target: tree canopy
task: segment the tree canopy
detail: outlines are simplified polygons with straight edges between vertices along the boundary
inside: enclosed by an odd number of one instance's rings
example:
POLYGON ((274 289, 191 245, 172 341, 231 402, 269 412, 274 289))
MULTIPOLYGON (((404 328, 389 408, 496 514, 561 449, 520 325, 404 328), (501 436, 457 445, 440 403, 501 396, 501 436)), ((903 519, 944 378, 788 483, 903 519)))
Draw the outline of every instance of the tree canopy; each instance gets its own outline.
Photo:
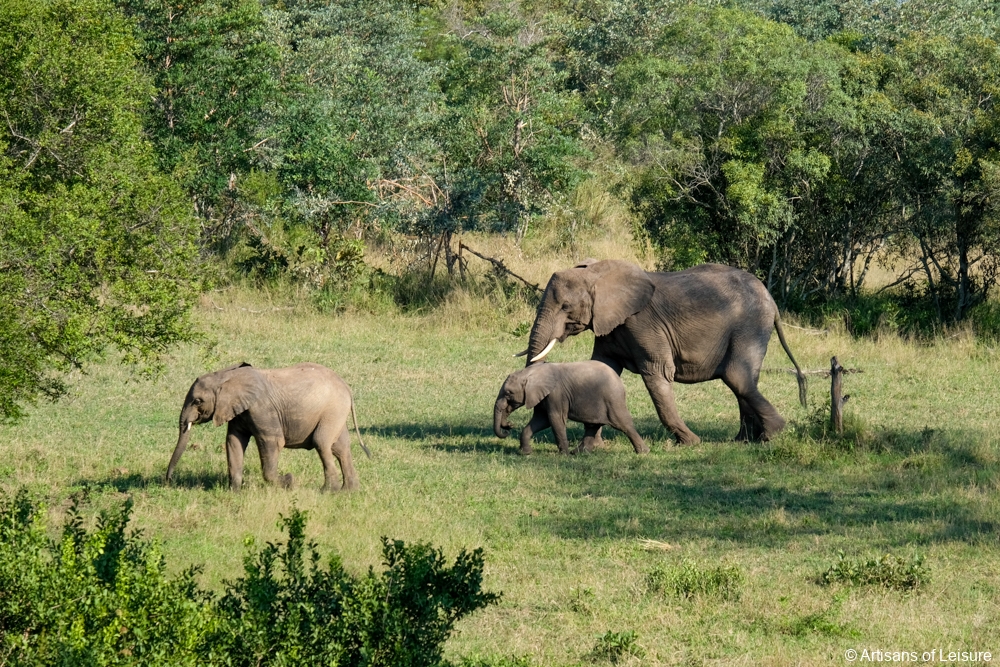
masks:
POLYGON ((143 132, 142 109, 152 89, 136 65, 136 44, 129 24, 104 0, 11 0, 0 5, 0 318, 0 418, 17 418, 23 403, 43 394, 54 397, 64 390, 56 372, 74 367, 114 346, 124 351, 129 361, 149 360, 172 344, 192 336, 187 314, 196 285, 190 268, 196 254, 197 222, 178 182, 156 169, 154 154, 143 132))
POLYGON ((616 174, 601 192, 628 202, 636 229, 652 246, 663 270, 714 260, 754 271, 785 308, 816 310, 864 296, 873 264, 891 264, 898 280, 878 292, 929 328, 976 318, 986 308, 1000 276, 998 124, 995 99, 1000 63, 998 3, 979 0, 529 0, 496 5, 468 0, 7 0, 0 10, 0 417, 17 417, 25 401, 62 392, 59 373, 116 347, 132 362, 147 361, 193 333, 187 315, 198 289, 196 263, 214 263, 215 275, 292 280, 318 290, 368 289, 365 248, 400 232, 443 242, 462 229, 513 235, 520 243, 535 223, 571 199, 590 174, 616 174))

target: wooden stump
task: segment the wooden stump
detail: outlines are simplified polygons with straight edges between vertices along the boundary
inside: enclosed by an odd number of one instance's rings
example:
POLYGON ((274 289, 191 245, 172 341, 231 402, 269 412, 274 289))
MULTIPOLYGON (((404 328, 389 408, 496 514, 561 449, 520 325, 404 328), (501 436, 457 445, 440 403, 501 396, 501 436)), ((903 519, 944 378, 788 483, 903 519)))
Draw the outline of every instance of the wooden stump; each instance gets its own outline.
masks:
POLYGON ((845 369, 840 365, 836 356, 831 358, 831 426, 839 436, 843 434, 843 417, 842 408, 848 397, 842 397, 842 374, 845 369))

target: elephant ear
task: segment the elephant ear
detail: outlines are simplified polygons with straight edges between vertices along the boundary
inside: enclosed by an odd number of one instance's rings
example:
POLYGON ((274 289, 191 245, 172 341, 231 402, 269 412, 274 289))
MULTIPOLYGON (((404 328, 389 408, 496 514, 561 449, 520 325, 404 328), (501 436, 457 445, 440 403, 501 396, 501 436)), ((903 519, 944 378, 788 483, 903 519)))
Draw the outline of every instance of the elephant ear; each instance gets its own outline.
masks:
POLYGON ((254 405, 264 394, 264 380, 260 373, 247 364, 222 371, 223 379, 216 392, 215 410, 213 416, 213 423, 217 426, 228 422, 254 405))
POLYGON ((594 265, 588 270, 596 273, 591 290, 593 298, 592 325, 595 336, 604 336, 625 322, 627 318, 643 309, 649 304, 655 288, 645 271, 631 263, 615 260, 608 260, 594 265))
POLYGON ((531 409, 543 400, 552 392, 556 385, 554 373, 548 371, 549 363, 543 362, 530 367, 525 370, 530 370, 534 369, 533 372, 527 373, 524 382, 524 392, 525 400, 524 407, 531 409))

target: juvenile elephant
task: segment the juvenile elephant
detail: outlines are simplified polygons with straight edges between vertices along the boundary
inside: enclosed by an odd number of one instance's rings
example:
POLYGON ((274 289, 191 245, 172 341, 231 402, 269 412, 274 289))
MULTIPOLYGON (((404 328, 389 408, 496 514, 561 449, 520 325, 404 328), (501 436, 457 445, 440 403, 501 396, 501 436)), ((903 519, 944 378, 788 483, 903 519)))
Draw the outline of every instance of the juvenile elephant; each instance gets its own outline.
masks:
POLYGON ((740 416, 739 440, 766 440, 784 428, 785 421, 758 389, 759 375, 772 330, 776 329, 780 343, 797 371, 800 403, 806 405, 806 381, 785 340, 776 304, 760 280, 740 269, 709 263, 675 273, 646 272, 634 264, 616 260, 587 260, 573 268, 554 273, 548 282, 530 334, 529 348, 520 354, 527 355, 529 365, 543 359, 557 342, 591 328, 595 336, 592 359, 607 363, 620 373, 624 368, 641 375, 663 425, 671 431, 682 445, 701 441, 682 420, 675 404, 673 382, 694 383, 720 379, 736 394, 740 416))
POLYGON ((367 455, 371 456, 358 430, 352 395, 346 383, 330 369, 314 363, 303 363, 281 369, 257 369, 243 363, 199 377, 190 388, 180 413, 179 438, 167 469, 166 480, 170 483, 175 468, 188 444, 191 426, 212 420, 216 426, 227 423, 226 448, 230 486, 233 491, 238 491, 242 484, 245 451, 252 435, 257 443, 265 481, 291 488, 292 474, 279 477, 276 465, 282 448, 316 449, 323 464, 325 480, 322 490, 358 489, 359 483, 352 459, 347 417, 350 413, 361 445, 367 455), (336 477, 334 458, 338 460, 343 478, 342 487, 336 477))
POLYGON ((534 409, 534 415, 520 434, 521 454, 532 453, 531 440, 533 435, 551 427, 561 453, 569 452, 566 430, 566 418, 585 424, 585 435, 577 451, 591 451, 598 440, 601 425, 608 424, 625 433, 632 443, 636 453, 647 453, 649 449, 634 428, 633 420, 626 406, 625 389, 620 377, 611 367, 597 360, 566 363, 544 363, 532 365, 509 375, 503 384, 496 399, 494 413, 494 432, 500 439, 508 436, 511 427, 507 418, 516 409, 523 406, 534 409))

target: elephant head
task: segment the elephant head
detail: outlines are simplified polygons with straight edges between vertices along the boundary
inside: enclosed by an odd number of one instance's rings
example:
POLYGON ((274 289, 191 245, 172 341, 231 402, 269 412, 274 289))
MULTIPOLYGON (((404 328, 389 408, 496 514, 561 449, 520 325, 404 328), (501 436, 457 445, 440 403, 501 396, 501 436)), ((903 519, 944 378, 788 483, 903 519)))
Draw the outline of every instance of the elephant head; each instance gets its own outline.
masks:
POLYGON ((530 334, 529 347, 517 356, 527 355, 529 365, 544 358, 556 343, 591 328, 596 336, 604 336, 625 322, 627 318, 645 308, 653 296, 654 286, 644 270, 633 264, 618 260, 586 260, 572 268, 554 273, 548 282, 530 334))
POLYGON ((263 380, 259 373, 245 362, 199 377, 190 387, 181 410, 179 422, 179 437, 167 469, 166 480, 170 482, 175 468, 186 448, 190 438, 190 429, 192 425, 206 422, 210 420, 217 426, 228 422, 249 408, 263 392, 263 380))
POLYGON ((536 364, 509 375, 503 384, 496 399, 494 413, 494 431, 498 438, 506 438, 509 434, 511 427, 508 421, 509 415, 515 410, 521 407, 533 408, 550 394, 555 386, 555 376, 546 369, 544 364, 536 364))

